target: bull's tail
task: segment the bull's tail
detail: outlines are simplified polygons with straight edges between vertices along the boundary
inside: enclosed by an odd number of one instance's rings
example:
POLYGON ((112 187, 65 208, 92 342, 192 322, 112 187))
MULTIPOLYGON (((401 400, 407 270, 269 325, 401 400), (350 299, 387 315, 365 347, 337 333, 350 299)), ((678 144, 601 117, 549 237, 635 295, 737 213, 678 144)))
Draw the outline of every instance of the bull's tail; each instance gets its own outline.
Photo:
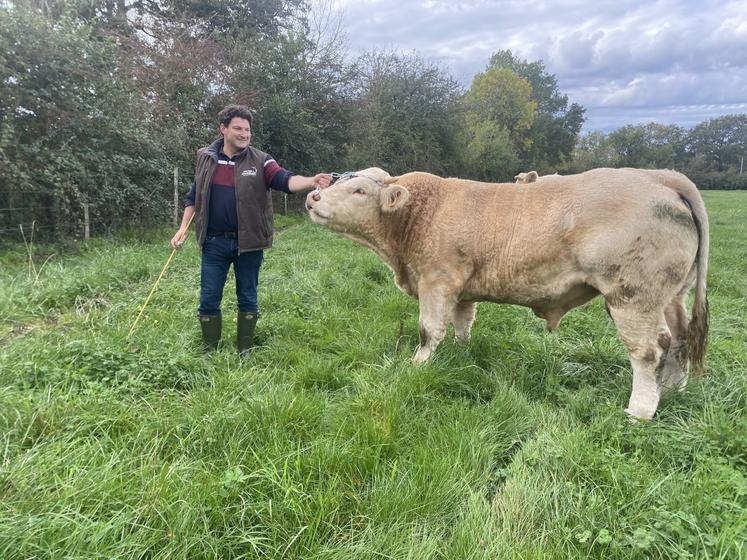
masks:
POLYGON ((696 258, 697 273, 695 297, 688 332, 688 347, 693 373, 700 375, 705 373, 704 361, 707 345, 710 319, 709 314, 709 307, 707 295, 707 276, 709 245, 709 230, 708 219, 702 199, 697 192, 697 204, 689 198, 686 198, 693 208, 693 214, 699 235, 699 246, 696 258))
POLYGON ((709 308, 707 296, 707 277, 709 250, 709 226, 707 212, 702 198, 696 186, 682 174, 664 169, 663 171, 649 171, 650 174, 654 174, 663 184, 678 193, 681 198, 685 200, 691 209, 694 221, 698 231, 699 243, 695 264, 697 268, 695 297, 688 331, 687 344, 693 373, 701 375, 705 372, 704 360, 707 346, 709 326, 709 308))
POLYGON ((706 351, 709 326, 709 306, 707 296, 700 297, 696 288, 696 297, 691 320, 689 325, 687 342, 689 354, 691 358, 692 372, 698 375, 703 375, 705 372, 704 360, 706 351))

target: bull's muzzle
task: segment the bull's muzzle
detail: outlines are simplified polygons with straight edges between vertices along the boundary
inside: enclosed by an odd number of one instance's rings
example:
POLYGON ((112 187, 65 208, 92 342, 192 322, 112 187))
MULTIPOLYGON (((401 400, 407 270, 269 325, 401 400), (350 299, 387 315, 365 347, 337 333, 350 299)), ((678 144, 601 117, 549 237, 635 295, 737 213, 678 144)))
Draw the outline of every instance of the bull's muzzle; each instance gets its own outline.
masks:
POLYGON ((321 195, 318 189, 309 193, 306 198, 306 206, 307 210, 311 210, 314 202, 318 202, 321 198, 321 195))

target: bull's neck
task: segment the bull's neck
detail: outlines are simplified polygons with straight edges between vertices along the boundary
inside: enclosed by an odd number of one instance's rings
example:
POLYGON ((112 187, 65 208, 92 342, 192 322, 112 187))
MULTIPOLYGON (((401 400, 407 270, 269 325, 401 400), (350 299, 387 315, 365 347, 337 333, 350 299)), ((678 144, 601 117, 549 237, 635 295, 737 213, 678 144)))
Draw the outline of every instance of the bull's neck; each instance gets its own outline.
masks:
POLYGON ((377 230, 375 243, 380 249, 380 254, 396 272, 406 265, 404 264, 413 262, 413 251, 417 251, 417 240, 425 238, 432 211, 432 206, 423 206, 411 198, 405 206, 394 212, 382 214, 382 219, 377 230))
POLYGON ((392 243, 390 236, 383 228, 376 228, 373 230, 363 233, 352 234, 344 233, 346 237, 372 250, 390 266, 394 271, 398 268, 402 259, 396 243, 392 243))
POLYGON ((379 222, 363 231, 359 231, 355 234, 344 234, 348 237, 372 250, 378 255, 399 275, 407 276, 407 264, 412 264, 417 260, 419 243, 429 235, 430 224, 439 204, 440 198, 436 189, 414 185, 407 185, 412 195, 403 207, 391 212, 382 212, 379 222))

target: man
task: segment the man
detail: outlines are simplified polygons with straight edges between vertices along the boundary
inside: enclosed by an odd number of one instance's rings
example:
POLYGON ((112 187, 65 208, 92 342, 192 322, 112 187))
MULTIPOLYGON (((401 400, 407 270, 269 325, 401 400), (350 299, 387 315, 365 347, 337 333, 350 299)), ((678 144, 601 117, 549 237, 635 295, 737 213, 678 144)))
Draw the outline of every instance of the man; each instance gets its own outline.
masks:
POLYGON ((210 145, 198 151, 194 181, 186 199, 186 206, 180 228, 171 240, 172 248, 179 248, 186 238, 190 221, 194 214, 197 242, 202 251, 199 317, 205 351, 215 350, 221 338, 221 301, 229 267, 234 266, 238 307, 237 326, 237 347, 242 358, 249 355, 259 314, 257 295, 259 270, 263 260, 263 250, 272 246, 273 230, 273 212, 270 188, 288 193, 308 191, 329 186, 332 175, 323 173, 310 177, 296 175, 284 169, 269 155, 250 146, 252 115, 247 106, 231 105, 224 108, 218 116, 221 137, 210 145))

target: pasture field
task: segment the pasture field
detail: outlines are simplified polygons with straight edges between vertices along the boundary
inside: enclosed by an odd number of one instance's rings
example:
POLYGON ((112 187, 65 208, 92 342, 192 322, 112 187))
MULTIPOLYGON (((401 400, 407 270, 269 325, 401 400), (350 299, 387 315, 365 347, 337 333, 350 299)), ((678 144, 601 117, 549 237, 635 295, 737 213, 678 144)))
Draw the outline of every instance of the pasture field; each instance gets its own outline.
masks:
POLYGON ((125 338, 136 314, 170 252, 171 229, 96 241, 45 260, 53 248, 37 248, 31 269, 23 246, 5 247, 0 254, 0 558, 235 559, 239 558, 298 559, 739 559, 747 553, 747 192, 705 192, 712 232, 709 286, 712 320, 707 379, 693 380, 684 393, 664 400, 653 423, 632 424, 623 413, 633 380, 626 354, 599 299, 568 314, 554 334, 526 308, 480 304, 469 346, 446 339, 430 362, 418 368, 409 363, 417 344, 417 303, 395 289, 389 270, 373 253, 313 224, 305 217, 278 218, 279 233, 262 269, 257 351, 243 364, 237 359, 233 342, 235 298, 230 280, 224 303, 224 348, 207 359, 200 354, 196 310, 200 259, 192 238, 175 259, 132 338, 125 338))

